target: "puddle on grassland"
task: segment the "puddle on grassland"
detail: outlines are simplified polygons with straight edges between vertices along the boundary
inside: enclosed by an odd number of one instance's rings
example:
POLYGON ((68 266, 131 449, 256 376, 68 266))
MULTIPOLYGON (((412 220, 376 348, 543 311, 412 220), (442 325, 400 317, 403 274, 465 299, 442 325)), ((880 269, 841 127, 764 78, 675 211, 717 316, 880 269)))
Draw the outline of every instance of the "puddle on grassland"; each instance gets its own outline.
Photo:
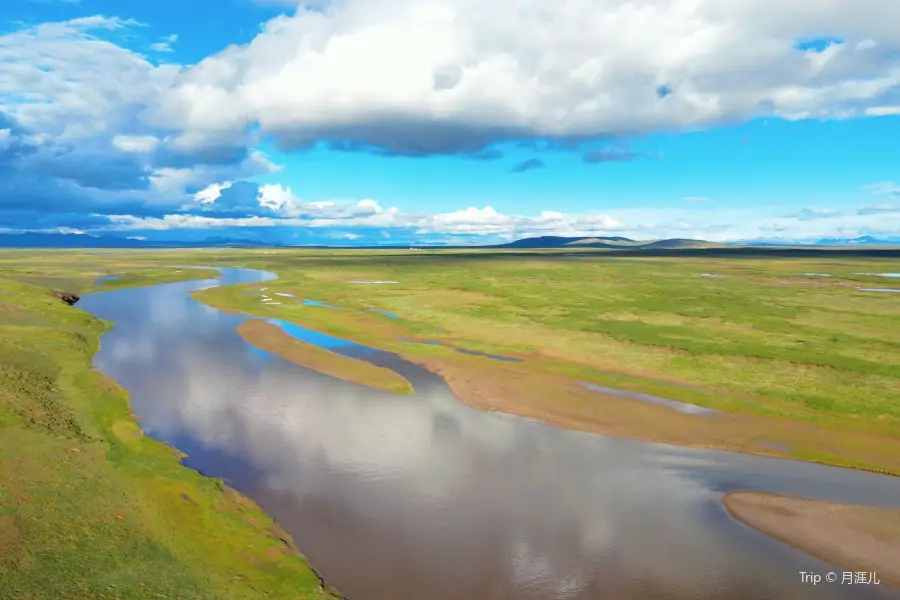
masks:
POLYGON ((388 317, 392 319, 399 319, 399 316, 381 309, 370 308, 359 311, 362 312, 369 312, 378 313, 388 317))
POLYGON ((581 382, 580 385, 595 392, 622 397, 664 406, 686 414, 709 415, 719 414, 716 410, 691 404, 681 402, 644 393, 603 386, 587 382, 581 382))
POLYGON ((303 300, 301 304, 305 306, 321 307, 335 309, 340 311, 340 307, 335 306, 328 303, 307 298, 303 300))
POLYGON ((400 338, 400 341, 444 347, 455 351, 462 354, 487 358, 500 361, 511 362, 524 362, 524 359, 520 358, 494 354, 462 348, 436 340, 414 340, 407 338, 400 338))

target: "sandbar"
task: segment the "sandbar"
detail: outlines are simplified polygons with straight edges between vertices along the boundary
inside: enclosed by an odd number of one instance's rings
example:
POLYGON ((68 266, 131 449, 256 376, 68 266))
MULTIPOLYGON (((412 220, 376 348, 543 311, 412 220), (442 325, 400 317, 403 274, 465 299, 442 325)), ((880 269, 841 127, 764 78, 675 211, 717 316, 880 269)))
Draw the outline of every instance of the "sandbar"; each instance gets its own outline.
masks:
POLYGON ((336 378, 396 393, 408 394, 413 392, 412 386, 405 378, 391 370, 360 360, 335 353, 297 339, 289 335, 277 326, 260 320, 250 319, 241 324, 237 330, 243 339, 260 349, 277 355, 297 364, 336 378))
POLYGON ((723 502, 730 514, 736 519, 768 535, 848 571, 874 573, 883 585, 900 588, 900 510, 837 503, 758 492, 733 492, 724 497, 723 502))

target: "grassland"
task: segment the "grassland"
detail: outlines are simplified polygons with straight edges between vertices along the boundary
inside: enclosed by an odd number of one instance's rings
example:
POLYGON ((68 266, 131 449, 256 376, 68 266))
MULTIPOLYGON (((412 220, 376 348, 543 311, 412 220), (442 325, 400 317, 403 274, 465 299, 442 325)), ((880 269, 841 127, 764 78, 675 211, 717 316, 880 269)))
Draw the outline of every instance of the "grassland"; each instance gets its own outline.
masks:
POLYGON ((160 257, 130 260, 114 256, 85 258, 55 254, 51 256, 0 253, 0 599, 141 599, 150 598, 233 599, 276 598, 308 599, 333 597, 291 545, 290 539, 258 507, 221 484, 181 465, 172 448, 143 436, 130 414, 127 393, 89 367, 100 337, 109 325, 53 297, 50 288, 79 293, 91 288, 95 276, 124 270, 123 278, 105 285, 118 286, 186 279, 187 274, 155 266, 160 257))
POLYGON ((708 446, 900 473, 900 295, 860 292, 856 287, 890 287, 892 280, 862 273, 900 272, 899 259, 862 257, 839 252, 802 257, 624 257, 602 252, 588 258, 532 253, 321 251, 282 250, 206 256, 206 261, 236 262, 278 272, 280 279, 269 290, 330 303, 343 309, 338 311, 290 303, 268 307, 239 288, 217 288, 198 295, 205 303, 262 316, 281 318, 403 355, 446 375, 462 400, 475 406, 539 418, 568 427, 687 445, 708 446), (578 381, 647 393, 723 411, 716 421, 584 390, 578 381), (519 357, 523 363, 505 363, 455 353, 452 349, 416 344, 416 340, 436 340, 463 348, 519 357), (350 284, 354 280, 398 281, 394 284, 350 284), (393 320, 365 309, 381 309, 401 317, 393 320), (832 277, 807 276, 803 273, 828 274, 832 277))
MULTIPOLYGON (((99 337, 108 325, 51 297, 49 290, 88 291, 97 275, 118 274, 105 288, 207 276, 174 265, 245 266, 275 271, 280 280, 266 283, 268 291, 326 302, 341 310, 307 306, 300 302, 262 303, 257 283, 198 292, 198 299, 223 309, 288 321, 399 354, 444 375, 462 401, 477 407, 543 419, 566 427, 679 444, 722 448, 900 473, 900 295, 860 292, 856 287, 900 287, 889 279, 860 273, 900 272, 900 260, 841 253, 774 257, 695 255, 643 257, 597 252, 585 259, 558 252, 502 252, 306 251, 287 249, 196 252, 0 253, 0 534, 0 597, 149 598, 156 595, 207 598, 316 598, 325 594, 303 560, 285 546, 274 524, 249 502, 178 464, 173 451, 142 436, 131 418, 123 391, 88 368, 99 337), (720 410, 715 418, 677 413, 667 408, 586 390, 579 382, 650 394, 720 410), (457 352, 454 347, 519 358, 523 362, 504 362, 457 352), (354 280, 397 281, 393 284, 352 284, 354 280)), ((338 356, 304 350, 303 362, 318 361, 322 371, 336 370, 338 356)))

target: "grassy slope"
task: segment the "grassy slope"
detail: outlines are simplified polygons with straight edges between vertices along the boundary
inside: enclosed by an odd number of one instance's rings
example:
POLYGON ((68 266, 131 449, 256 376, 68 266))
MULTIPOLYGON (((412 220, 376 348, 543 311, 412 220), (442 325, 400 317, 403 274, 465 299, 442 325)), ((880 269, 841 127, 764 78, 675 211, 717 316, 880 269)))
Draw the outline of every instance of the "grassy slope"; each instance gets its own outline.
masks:
MULTIPOLYGON (((125 392, 90 368, 90 361, 106 324, 49 296, 45 288, 9 279, 0 279, 0 496, 0 598, 295 598, 328 598, 304 560, 295 554, 271 519, 251 503, 219 484, 181 465, 172 449, 141 435, 130 414, 125 392)), ((52 269, 36 267, 26 278, 61 281, 52 269)), ((97 273, 75 274, 69 267, 69 280, 82 286, 97 273)), ((155 271, 153 281, 163 281, 165 276, 155 271)))
MULTIPOLYGON (((858 293, 853 286, 891 286, 891 280, 856 274, 900 270, 897 260, 839 256, 807 259, 665 258, 598 257, 589 259, 556 257, 486 258, 477 253, 305 252, 286 250, 265 254, 242 253, 239 261, 278 272, 281 280, 269 288, 335 304, 347 309, 380 308, 403 317, 395 322, 381 316, 290 305, 263 307, 258 300, 235 289, 214 289, 199 295, 205 301, 266 316, 284 318, 358 341, 412 354, 436 351, 396 341, 400 336, 437 338, 468 348, 527 357, 527 370, 565 374, 568 378, 654 394, 746 415, 812 425, 857 436, 837 444, 817 433, 815 443, 792 446, 789 456, 898 472, 897 460, 879 457, 900 448, 900 301, 895 295, 858 293), (398 285, 348 285, 350 279, 398 280, 398 285), (797 275, 808 272, 832 273, 836 277, 816 279, 797 275), (722 273, 724 277, 702 277, 702 273, 722 273)), ((484 359, 484 369, 506 367, 484 359)))

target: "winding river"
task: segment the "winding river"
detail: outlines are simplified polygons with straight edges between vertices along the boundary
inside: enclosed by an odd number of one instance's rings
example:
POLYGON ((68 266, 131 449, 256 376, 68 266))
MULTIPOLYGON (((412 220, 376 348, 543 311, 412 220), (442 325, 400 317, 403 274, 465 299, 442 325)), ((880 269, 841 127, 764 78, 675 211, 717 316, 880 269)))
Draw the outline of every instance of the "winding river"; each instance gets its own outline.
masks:
POLYGON ((273 280, 273 273, 222 267, 220 278, 85 295, 78 306, 116 324, 103 338, 94 365, 126 388, 145 432, 188 453, 185 463, 207 475, 221 478, 256 501, 281 524, 320 573, 351 600, 730 600, 899 598, 881 586, 803 583, 798 572, 840 570, 773 540, 731 519, 719 501, 725 491, 749 489, 900 508, 900 478, 784 460, 647 443, 564 430, 521 418, 477 411, 457 402, 442 379, 391 354, 344 345, 335 349, 398 370, 414 384, 417 394, 403 397, 320 375, 250 346, 234 330, 247 317, 227 314, 194 300, 188 293, 213 286, 273 280))

